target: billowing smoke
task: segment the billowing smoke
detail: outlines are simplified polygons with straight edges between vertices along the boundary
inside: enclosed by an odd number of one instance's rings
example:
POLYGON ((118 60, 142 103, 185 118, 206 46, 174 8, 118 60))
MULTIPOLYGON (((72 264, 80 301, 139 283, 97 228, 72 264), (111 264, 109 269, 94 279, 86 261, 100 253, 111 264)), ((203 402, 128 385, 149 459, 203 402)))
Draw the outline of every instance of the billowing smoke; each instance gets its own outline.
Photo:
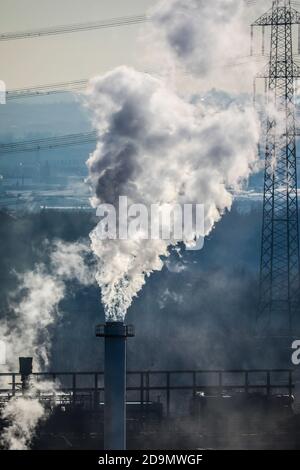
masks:
POLYGON ((2 411, 1 415, 3 419, 11 423, 9 426, 4 429, 1 435, 1 445, 5 448, 12 450, 27 450, 37 425, 41 420, 45 418, 45 411, 43 406, 37 398, 26 397, 13 397, 6 405, 2 411))
POLYGON ((254 19, 244 0, 161 0, 155 4, 149 13, 152 20, 144 30, 141 39, 142 47, 148 52, 142 54, 141 62, 149 69, 160 75, 165 75, 169 85, 177 84, 181 90, 194 88, 203 90, 212 87, 225 88, 232 92, 247 91, 252 84, 254 74, 262 67, 249 57, 250 47, 250 22, 254 19))
MULTIPOLYGON (((93 284, 95 275, 93 268, 87 260, 89 253, 87 243, 65 243, 58 241, 50 245, 45 244, 45 252, 49 251, 49 265, 39 263, 32 271, 17 275, 18 287, 11 299, 11 315, 5 324, 0 324, 0 337, 5 340, 7 353, 6 368, 7 373, 16 369, 18 357, 23 356, 32 356, 35 371, 45 370, 49 364, 51 352, 51 326, 56 322, 60 315, 60 303, 65 295, 67 281, 75 280, 84 285, 93 284)), ((35 380, 31 380, 25 394, 13 397, 1 411, 2 418, 7 422, 7 426, 2 433, 0 443, 4 448, 19 450, 28 448, 38 424, 47 417, 47 412, 39 400, 39 393, 45 393, 49 396, 55 394, 57 384, 50 382, 39 382, 35 380)))
POLYGON ((92 285, 95 281, 95 274, 93 266, 93 261, 91 258, 91 253, 89 245, 85 242, 70 243, 66 243, 58 239, 51 250, 51 271, 58 279, 69 280, 76 279, 81 285, 85 286, 92 285))
MULTIPOLYGON (((211 100, 198 100, 196 104, 184 100, 171 90, 164 81, 126 67, 120 67, 105 75, 91 80, 87 95, 88 104, 94 115, 94 125, 99 135, 97 148, 87 161, 90 179, 95 191, 92 203, 95 208, 102 202, 117 206, 119 196, 127 196, 129 204, 160 205, 168 203, 172 206, 188 204, 204 204, 204 235, 208 234, 225 211, 230 208, 233 200, 232 191, 237 189, 248 177, 256 161, 258 134, 258 124, 252 108, 232 102, 218 104, 211 100)), ((114 320, 123 319, 128 308, 151 272, 162 269, 163 263, 162 257, 168 257, 170 245, 177 245, 174 239, 146 240, 142 236, 127 240, 102 239, 97 228, 91 233, 92 247, 99 260, 97 279, 100 286, 107 317, 114 320)), ((202 233, 193 232, 184 242, 196 239, 202 233)))
POLYGON ((172 54, 179 67, 183 66, 190 72, 200 76, 208 75, 215 66, 221 67, 245 53, 245 47, 250 40, 242 20, 244 11, 244 2, 240 0, 214 0, 209 2, 205 0, 163 0, 154 7, 151 17, 154 24, 154 30, 161 44, 165 46, 165 50, 172 54))

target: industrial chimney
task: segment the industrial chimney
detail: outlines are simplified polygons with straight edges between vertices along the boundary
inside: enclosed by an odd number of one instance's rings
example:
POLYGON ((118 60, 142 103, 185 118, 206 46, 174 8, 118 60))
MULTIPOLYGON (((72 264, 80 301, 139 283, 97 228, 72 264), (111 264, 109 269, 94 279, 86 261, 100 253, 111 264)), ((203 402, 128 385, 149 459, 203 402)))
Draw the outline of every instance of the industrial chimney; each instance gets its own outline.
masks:
POLYGON ((22 390, 23 394, 26 391, 29 385, 30 376, 32 373, 32 361, 33 361, 32 357, 19 357, 19 372, 21 376, 22 390))
POLYGON ((134 337, 134 330, 133 326, 126 325, 122 322, 106 322, 108 323, 96 326, 96 336, 105 338, 104 384, 105 391, 104 422, 104 446, 105 450, 126 450, 126 343, 127 337, 134 337))

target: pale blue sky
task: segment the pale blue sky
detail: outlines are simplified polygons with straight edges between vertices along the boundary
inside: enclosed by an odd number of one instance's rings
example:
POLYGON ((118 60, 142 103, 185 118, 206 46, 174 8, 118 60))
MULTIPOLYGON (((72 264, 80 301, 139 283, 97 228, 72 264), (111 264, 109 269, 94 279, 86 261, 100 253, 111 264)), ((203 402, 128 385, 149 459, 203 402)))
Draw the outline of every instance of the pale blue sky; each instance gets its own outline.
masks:
MULTIPOLYGON (((0 79, 5 81, 8 89, 86 78, 110 69, 116 65, 125 64, 136 64, 137 37, 140 25, 132 25, 117 28, 74 33, 62 35, 5 42, 0 42, 0 79)), ((94 21, 119 16, 142 14, 156 2, 149 0, 0 0, 0 29, 1 33, 58 25, 94 21)))

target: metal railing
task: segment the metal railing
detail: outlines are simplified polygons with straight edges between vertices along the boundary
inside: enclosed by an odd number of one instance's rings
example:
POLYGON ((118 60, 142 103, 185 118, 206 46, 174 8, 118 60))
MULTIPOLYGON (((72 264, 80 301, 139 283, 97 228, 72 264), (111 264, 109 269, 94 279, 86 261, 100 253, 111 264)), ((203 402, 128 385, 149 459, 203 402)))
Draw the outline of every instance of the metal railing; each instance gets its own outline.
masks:
MULTIPOLYGON (((170 415, 172 397, 176 393, 184 393, 191 398, 196 396, 199 391, 208 395, 221 396, 226 393, 232 393, 243 392, 247 394, 258 392, 268 396, 280 393, 292 397, 294 387, 293 380, 293 371, 288 369, 246 369, 240 370, 152 370, 127 371, 127 401, 134 394, 134 401, 142 405, 155 401, 164 401, 167 416, 170 415), (161 394, 153 400, 154 392, 161 394)), ((56 384, 55 389, 57 393, 55 400, 69 403, 71 406, 86 401, 94 409, 98 408, 102 401, 104 389, 104 372, 45 372, 33 373, 30 377, 39 381, 49 381, 56 384)), ((21 375, 17 373, 0 373, 0 399, 5 400, 22 393, 21 375), (5 386, 1 386, 3 382, 7 382, 5 386)), ((49 398, 46 393, 41 393, 40 398, 45 399, 49 398)))

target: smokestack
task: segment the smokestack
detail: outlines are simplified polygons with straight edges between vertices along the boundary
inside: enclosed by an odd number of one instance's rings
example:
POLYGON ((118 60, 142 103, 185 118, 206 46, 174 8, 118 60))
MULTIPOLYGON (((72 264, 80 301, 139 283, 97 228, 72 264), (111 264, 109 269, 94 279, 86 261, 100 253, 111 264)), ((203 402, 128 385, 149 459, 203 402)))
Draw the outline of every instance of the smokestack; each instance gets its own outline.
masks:
POLYGON ((33 361, 32 357, 19 357, 19 372, 21 375, 22 389, 23 393, 28 387, 30 376, 32 373, 32 361, 33 361))
POLYGON ((133 326, 125 325, 121 322, 108 322, 103 325, 98 325, 96 329, 96 337, 105 337, 105 353, 104 376, 105 397, 104 418, 104 446, 105 450, 126 450, 126 343, 127 337, 134 337, 134 330, 133 326))

